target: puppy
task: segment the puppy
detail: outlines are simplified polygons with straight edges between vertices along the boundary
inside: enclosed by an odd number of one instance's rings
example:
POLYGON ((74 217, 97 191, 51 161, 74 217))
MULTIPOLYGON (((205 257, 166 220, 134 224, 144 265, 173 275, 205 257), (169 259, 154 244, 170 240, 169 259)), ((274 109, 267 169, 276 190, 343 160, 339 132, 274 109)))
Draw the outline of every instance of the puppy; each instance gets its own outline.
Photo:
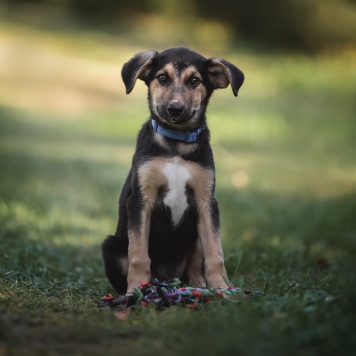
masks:
POLYGON ((205 115, 209 99, 215 89, 225 88, 230 84, 235 97, 244 80, 244 74, 236 67, 224 59, 208 58, 182 46, 158 52, 154 50, 138 53, 122 67, 122 76, 128 95, 133 89, 137 79, 144 81, 148 88, 148 98, 150 117, 145 123, 139 133, 130 171, 122 190, 119 202, 119 220, 115 234, 107 237, 102 246, 102 250, 106 274, 113 288, 119 293, 131 293, 141 282, 148 282, 154 278, 166 281, 177 278, 194 286, 217 288, 226 288, 228 283, 220 237, 219 211, 217 202, 214 197, 215 185, 215 171, 212 150, 209 143, 210 135, 205 115))

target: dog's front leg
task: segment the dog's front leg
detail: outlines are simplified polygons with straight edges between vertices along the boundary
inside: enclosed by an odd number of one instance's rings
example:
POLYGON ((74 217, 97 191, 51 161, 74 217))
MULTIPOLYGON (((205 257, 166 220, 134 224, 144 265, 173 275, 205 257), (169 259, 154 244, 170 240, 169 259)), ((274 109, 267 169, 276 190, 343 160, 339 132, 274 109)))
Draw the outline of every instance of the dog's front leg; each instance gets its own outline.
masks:
POLYGON ((129 220, 128 231, 129 242, 128 253, 128 286, 127 293, 132 292, 137 286, 143 282, 149 282, 151 277, 150 265, 151 263, 148 252, 149 235, 151 215, 151 207, 146 203, 142 203, 139 198, 131 197, 128 203, 129 220))
POLYGON ((195 287, 206 288, 206 283, 203 273, 204 255, 200 238, 198 238, 193 248, 188 255, 187 262, 187 273, 188 283, 195 287))
POLYGON ((219 215, 218 206, 216 201, 213 197, 210 203, 202 201, 199 207, 198 230, 199 237, 202 245, 204 256, 205 279, 210 288, 228 288, 228 280, 224 264, 224 259, 220 236, 219 223, 219 215))

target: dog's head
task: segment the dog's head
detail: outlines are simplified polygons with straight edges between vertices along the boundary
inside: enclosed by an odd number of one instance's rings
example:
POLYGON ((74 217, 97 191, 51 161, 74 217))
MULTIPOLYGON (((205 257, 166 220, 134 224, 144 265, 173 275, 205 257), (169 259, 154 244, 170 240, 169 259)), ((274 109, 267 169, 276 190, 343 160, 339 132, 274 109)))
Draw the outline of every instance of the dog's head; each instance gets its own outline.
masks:
POLYGON ((163 125, 182 130, 190 130, 200 126, 205 117, 205 111, 210 97, 214 89, 225 88, 230 84, 235 97, 244 80, 244 75, 238 68, 224 59, 212 58, 206 58, 195 52, 183 47, 176 47, 160 52, 153 50, 136 54, 133 58, 124 65, 122 71, 122 77, 126 87, 127 94, 131 92, 137 79, 143 80, 149 88, 149 100, 151 115, 163 125))

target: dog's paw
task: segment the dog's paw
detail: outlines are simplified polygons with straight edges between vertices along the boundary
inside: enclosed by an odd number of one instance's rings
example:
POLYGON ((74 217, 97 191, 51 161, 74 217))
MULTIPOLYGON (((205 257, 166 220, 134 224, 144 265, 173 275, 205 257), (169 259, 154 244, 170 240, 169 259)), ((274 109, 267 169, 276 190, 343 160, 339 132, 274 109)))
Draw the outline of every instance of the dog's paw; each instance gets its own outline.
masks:
POLYGON ((127 293, 126 291, 126 296, 128 296, 132 295, 136 288, 142 288, 144 286, 149 284, 150 280, 149 278, 147 281, 141 280, 134 280, 129 282, 128 284, 127 293))
POLYGON ((190 285, 195 288, 206 288, 207 283, 206 282, 203 276, 201 276, 194 278, 194 277, 190 279, 190 285))
POLYGON ((228 279, 225 273, 223 274, 212 274, 206 275, 206 279, 208 287, 213 289, 224 288, 228 288, 229 284, 228 283, 228 279))

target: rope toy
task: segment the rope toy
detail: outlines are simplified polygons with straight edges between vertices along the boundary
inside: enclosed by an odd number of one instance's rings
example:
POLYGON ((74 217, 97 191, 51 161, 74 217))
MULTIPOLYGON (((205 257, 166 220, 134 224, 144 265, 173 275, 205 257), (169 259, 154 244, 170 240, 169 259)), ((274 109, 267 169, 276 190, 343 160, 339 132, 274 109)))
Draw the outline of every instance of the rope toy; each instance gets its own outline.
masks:
POLYGON ((243 293, 243 297, 247 297, 251 294, 251 290, 245 290, 242 292, 240 288, 232 286, 225 289, 212 289, 204 288, 180 287, 182 282, 178 280, 175 280, 171 282, 161 282, 156 279, 151 283, 146 282, 141 284, 130 294, 116 298, 111 295, 106 295, 99 307, 113 307, 130 308, 139 305, 146 307, 150 305, 155 305, 159 309, 164 309, 174 305, 184 306, 188 308, 195 309, 207 302, 218 299, 227 299, 241 292, 243 293))

